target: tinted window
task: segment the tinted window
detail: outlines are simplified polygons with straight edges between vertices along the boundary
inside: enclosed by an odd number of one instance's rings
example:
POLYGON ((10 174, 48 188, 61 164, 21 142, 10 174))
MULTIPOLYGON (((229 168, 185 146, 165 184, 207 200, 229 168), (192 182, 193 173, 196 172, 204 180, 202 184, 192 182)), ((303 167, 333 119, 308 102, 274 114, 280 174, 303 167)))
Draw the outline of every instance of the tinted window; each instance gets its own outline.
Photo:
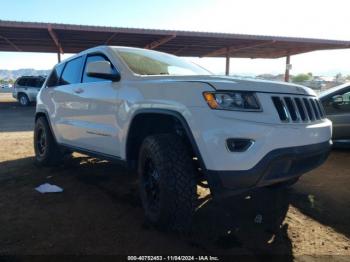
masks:
POLYGON ((35 77, 37 78, 32 78, 31 83, 30 87, 31 86, 32 87, 41 88, 43 84, 44 80, 44 78, 40 77, 35 77))
POLYGON ((47 87, 53 87, 58 85, 59 83, 59 79, 63 70, 64 66, 64 64, 60 64, 56 66, 55 66, 51 73, 47 82, 47 87))
POLYGON ((67 63, 64 69, 61 79, 60 84, 63 85, 80 83, 81 81, 81 73, 83 61, 83 57, 79 57, 75 59, 68 62, 67 63))
POLYGON ((28 78, 26 82, 26 86, 30 87, 34 87, 35 85, 35 78, 28 78))
MULTIPOLYGON (((101 61, 106 61, 110 62, 107 58, 102 55, 91 55, 93 56, 88 56, 86 61, 85 70, 84 68, 83 82, 96 82, 103 81, 107 81, 109 80, 99 78, 91 77, 89 77, 86 73, 86 69, 88 64, 92 62, 101 61)), ((116 71, 112 64, 111 63, 112 70, 116 71)))
POLYGON ((26 86, 27 82, 27 78, 21 77, 23 78, 21 78, 17 81, 17 85, 24 86, 26 86))
POLYGON ((42 78, 38 78, 32 77, 34 78, 28 78, 26 84, 26 86, 31 87, 38 87, 38 88, 42 86, 43 82, 43 79, 42 78))
POLYGON ((36 81, 36 87, 41 88, 42 86, 45 81, 45 79, 43 78, 37 78, 36 81))
POLYGON ((333 96, 329 99, 324 102, 323 104, 325 109, 328 114, 346 113, 350 113, 350 93, 349 89, 347 89, 342 92, 338 93, 338 94, 333 96))

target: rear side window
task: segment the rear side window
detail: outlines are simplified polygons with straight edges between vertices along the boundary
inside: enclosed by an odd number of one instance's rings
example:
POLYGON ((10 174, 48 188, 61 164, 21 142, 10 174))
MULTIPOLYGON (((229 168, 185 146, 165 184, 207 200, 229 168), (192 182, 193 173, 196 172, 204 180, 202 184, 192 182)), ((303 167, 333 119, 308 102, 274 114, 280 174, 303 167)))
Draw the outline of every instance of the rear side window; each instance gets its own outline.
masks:
POLYGON ((26 86, 31 87, 40 87, 40 78, 36 78, 32 77, 34 78, 28 78, 26 84, 26 86))
POLYGON ((47 82, 47 87, 54 87, 58 85, 59 84, 59 80, 64 67, 64 64, 60 64, 56 66, 55 66, 50 75, 47 82))
POLYGON ((63 85, 80 83, 81 81, 81 75, 83 63, 83 57, 79 57, 67 62, 67 63, 64 69, 61 79, 60 84, 63 85))
POLYGON ((26 82, 26 86, 30 87, 34 87, 35 85, 35 79, 33 78, 28 78, 26 82))

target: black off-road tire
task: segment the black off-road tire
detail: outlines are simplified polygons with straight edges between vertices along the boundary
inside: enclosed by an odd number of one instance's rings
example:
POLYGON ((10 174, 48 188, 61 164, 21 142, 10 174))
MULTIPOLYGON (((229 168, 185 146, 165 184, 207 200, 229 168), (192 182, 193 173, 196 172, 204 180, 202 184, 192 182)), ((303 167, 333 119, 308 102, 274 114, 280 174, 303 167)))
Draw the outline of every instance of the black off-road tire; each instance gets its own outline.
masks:
POLYGON ((34 131, 34 141, 35 161, 38 166, 57 166, 62 162, 63 158, 63 154, 61 151, 54 138, 49 125, 45 117, 39 117, 36 121, 34 131), (45 137, 45 149, 43 150, 40 146, 40 140, 42 135, 46 136, 45 137))
POLYGON ((170 230, 182 233, 188 233, 191 228, 192 221, 194 213, 197 195, 196 194, 196 187, 195 170, 189 148, 182 140, 182 138, 173 134, 159 134, 148 137, 144 140, 139 153, 138 169, 140 192, 142 203, 145 212, 146 220, 161 230, 170 230), (151 162, 157 174, 159 190, 158 208, 152 208, 151 203, 146 184, 150 172, 148 167, 151 162))
POLYGON ((22 93, 20 94, 19 94, 18 98, 18 102, 19 102, 21 106, 25 107, 30 105, 30 101, 27 95, 22 93))

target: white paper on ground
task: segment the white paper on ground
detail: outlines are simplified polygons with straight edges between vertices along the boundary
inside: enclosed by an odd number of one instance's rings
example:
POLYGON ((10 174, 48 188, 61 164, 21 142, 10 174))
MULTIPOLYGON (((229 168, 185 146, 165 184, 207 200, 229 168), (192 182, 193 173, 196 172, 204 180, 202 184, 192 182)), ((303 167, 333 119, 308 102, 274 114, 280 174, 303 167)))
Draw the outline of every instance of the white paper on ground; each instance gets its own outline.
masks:
POLYGON ((41 193, 56 193, 63 192, 63 189, 55 185, 52 185, 48 183, 44 183, 46 184, 43 184, 35 188, 35 190, 41 193))

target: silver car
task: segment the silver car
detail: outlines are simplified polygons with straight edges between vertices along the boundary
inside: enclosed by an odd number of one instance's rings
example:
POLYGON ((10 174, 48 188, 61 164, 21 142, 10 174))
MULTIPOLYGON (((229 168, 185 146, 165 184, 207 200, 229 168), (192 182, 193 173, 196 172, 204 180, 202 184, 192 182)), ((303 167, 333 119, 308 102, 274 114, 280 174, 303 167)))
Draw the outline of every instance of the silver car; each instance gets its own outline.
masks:
POLYGON ((319 97, 322 103, 325 110, 327 116, 333 123, 333 140, 336 142, 350 142, 350 82, 342 85, 329 89, 321 93, 319 97))
POLYGON ((32 102, 36 102, 36 97, 45 80, 45 77, 41 76, 22 76, 16 80, 15 85, 14 83, 13 97, 18 100, 21 105, 23 106, 27 106, 32 102))

